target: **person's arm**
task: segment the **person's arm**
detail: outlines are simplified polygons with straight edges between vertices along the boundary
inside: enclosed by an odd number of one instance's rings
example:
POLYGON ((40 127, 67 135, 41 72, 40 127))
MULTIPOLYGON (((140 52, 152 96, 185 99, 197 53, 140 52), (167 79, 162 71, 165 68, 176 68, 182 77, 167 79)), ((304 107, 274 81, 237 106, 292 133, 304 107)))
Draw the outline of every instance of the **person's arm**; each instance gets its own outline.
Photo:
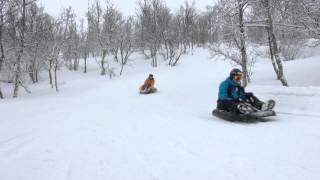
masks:
POLYGON ((150 88, 152 88, 153 89, 155 84, 155 80, 150 80, 150 88))
POLYGON ((145 88, 148 89, 152 88, 152 80, 148 79, 146 79, 145 84, 145 88))
POLYGON ((148 86, 148 84, 147 79, 146 79, 143 84, 140 88, 140 90, 145 90, 148 86))
POLYGON ((247 99, 246 93, 244 87, 240 86, 238 86, 239 95, 239 99, 244 101, 248 100, 247 99))
POLYGON ((144 86, 147 87, 148 87, 148 80, 147 78, 144 82, 144 86))
POLYGON ((229 84, 227 82, 223 82, 223 84, 222 82, 219 88, 219 99, 224 100, 234 100, 234 98, 230 97, 228 93, 229 84))

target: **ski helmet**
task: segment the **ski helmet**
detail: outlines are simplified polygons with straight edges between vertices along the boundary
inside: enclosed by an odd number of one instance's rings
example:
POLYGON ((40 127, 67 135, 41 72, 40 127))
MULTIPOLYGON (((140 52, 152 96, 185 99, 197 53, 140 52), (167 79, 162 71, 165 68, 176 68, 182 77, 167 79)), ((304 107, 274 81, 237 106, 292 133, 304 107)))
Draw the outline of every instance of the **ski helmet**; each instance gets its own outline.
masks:
POLYGON ((240 69, 236 68, 235 68, 231 70, 230 73, 230 78, 233 79, 234 79, 234 77, 238 75, 238 76, 242 76, 242 71, 240 69))

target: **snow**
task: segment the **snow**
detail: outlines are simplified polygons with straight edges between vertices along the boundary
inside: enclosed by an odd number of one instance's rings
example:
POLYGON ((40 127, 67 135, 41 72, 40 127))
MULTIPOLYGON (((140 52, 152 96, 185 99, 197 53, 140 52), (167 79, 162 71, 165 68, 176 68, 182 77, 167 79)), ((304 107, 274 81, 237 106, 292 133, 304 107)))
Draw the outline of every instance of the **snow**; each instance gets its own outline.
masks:
MULTIPOLYGON (((91 65, 88 74, 64 71, 60 76, 60 93, 55 93, 44 80, 43 85, 31 86, 32 94, 25 94, 21 91, 22 96, 17 99, 0 100, 0 174, 2 180, 107 180, 193 180, 197 179, 206 180, 212 179, 235 180, 316 180, 320 178, 320 130, 320 106, 319 55, 285 63, 286 74, 292 87, 282 87, 275 78, 270 62, 265 59, 260 59, 255 68, 253 81, 247 89, 254 92, 261 100, 274 99, 278 102, 275 109, 279 114, 266 122, 249 124, 243 123, 233 123, 221 120, 212 116, 211 111, 215 108, 219 83, 226 78, 232 66, 226 62, 210 60, 207 50, 197 49, 193 54, 183 56, 180 65, 172 68, 163 63, 157 68, 151 68, 148 62, 139 56, 135 56, 135 62, 126 68, 124 76, 111 79, 99 76, 95 65, 91 65), (159 92, 148 95, 139 95, 138 88, 150 72, 154 74, 159 92)), ((8 89, 4 90, 8 96, 8 89)))

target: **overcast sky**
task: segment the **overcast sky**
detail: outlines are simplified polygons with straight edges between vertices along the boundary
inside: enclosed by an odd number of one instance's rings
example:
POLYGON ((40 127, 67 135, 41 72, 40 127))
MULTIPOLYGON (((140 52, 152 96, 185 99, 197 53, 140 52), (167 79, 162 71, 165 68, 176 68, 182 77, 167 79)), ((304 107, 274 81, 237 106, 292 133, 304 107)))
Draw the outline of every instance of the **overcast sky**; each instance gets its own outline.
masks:
MULTIPOLYGON (((84 17, 87 10, 87 8, 88 0, 44 0, 38 0, 38 3, 45 7, 46 11, 50 14, 54 16, 57 16, 61 12, 64 7, 72 6, 74 10, 78 17, 78 18, 83 17, 84 17)), ((139 0, 111 0, 121 12, 125 15, 134 15, 136 11, 137 5, 137 1, 139 0)), ((175 10, 178 9, 181 4, 184 4, 185 0, 162 0, 165 1, 168 6, 171 10, 175 10)), ((206 5, 212 5, 215 0, 195 0, 196 6, 199 10, 205 10, 206 5)), ((188 0, 188 2, 192 3, 192 0, 188 0)), ((105 2, 104 0, 100 0, 101 2, 105 2)), ((89 0, 93 2, 95 0, 89 0)))

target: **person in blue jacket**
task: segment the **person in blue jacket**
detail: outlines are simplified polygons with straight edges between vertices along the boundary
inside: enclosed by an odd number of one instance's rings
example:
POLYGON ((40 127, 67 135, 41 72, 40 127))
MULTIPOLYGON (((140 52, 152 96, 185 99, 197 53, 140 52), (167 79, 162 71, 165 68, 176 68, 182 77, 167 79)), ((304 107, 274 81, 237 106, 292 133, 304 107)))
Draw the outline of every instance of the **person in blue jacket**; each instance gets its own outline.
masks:
POLYGON ((246 93, 244 89, 241 85, 241 81, 243 76, 242 71, 236 68, 231 70, 230 75, 227 79, 220 84, 219 89, 219 96, 217 104, 217 109, 222 110, 237 113, 237 114, 244 113, 239 110, 239 104, 245 102, 249 103, 258 109, 265 110, 265 107, 263 102, 261 101, 251 93, 246 93))

